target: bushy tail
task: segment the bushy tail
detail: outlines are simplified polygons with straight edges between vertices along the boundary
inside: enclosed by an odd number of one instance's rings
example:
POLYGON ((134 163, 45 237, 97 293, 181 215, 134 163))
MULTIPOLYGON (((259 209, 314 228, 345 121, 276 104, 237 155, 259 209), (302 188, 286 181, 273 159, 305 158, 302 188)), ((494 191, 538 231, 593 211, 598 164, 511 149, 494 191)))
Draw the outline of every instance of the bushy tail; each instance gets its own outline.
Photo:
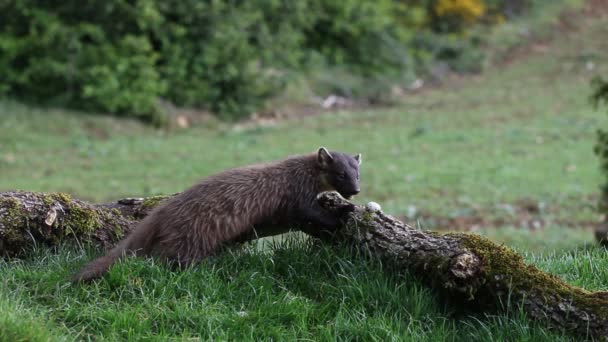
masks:
POLYGON ((131 232, 128 237, 123 240, 114 248, 105 255, 94 260, 83 268, 72 278, 72 282, 90 282, 103 276, 115 262, 128 253, 139 255, 149 253, 151 242, 154 236, 153 225, 150 224, 149 220, 145 219, 131 232))

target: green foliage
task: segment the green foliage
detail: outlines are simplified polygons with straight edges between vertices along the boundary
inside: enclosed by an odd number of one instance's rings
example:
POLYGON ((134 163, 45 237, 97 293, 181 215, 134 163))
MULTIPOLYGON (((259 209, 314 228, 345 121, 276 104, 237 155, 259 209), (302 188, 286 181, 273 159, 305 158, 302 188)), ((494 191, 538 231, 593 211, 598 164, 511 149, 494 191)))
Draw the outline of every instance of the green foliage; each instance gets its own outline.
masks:
POLYGON ((393 0, 384 0, 369 2, 354 0, 317 0, 312 2, 311 10, 319 16, 312 26, 305 31, 305 47, 326 57, 330 65, 347 65, 364 74, 385 74, 391 72, 403 72, 409 57, 404 42, 406 35, 405 27, 396 24, 395 19, 399 8, 393 0))
POLYGON ((28 101, 130 115, 161 123, 159 99, 164 98, 180 106, 190 106, 206 108, 227 118, 237 118, 259 109, 266 99, 281 89, 292 71, 304 68, 319 59, 330 65, 344 66, 359 75, 392 74, 407 69, 402 27, 394 24, 394 6, 391 0, 377 2, 308 0, 299 2, 287 2, 272 0, 240 1, 166 1, 144 0, 136 1, 114 0, 95 3, 19 0, 0 5, 0 71, 4 76, 0 82, 0 93, 28 101))
POLYGON ((105 111, 139 117, 157 123, 161 120, 157 103, 166 86, 160 78, 155 66, 157 57, 144 33, 140 29, 136 9, 124 1, 118 1, 84 4, 78 1, 58 1, 38 2, 27 0, 20 0, 4 4, 0 13, 0 55, 6 56, 0 59, 0 70, 5 76, 0 82, 0 89, 4 94, 25 100, 54 105, 65 105, 81 109, 105 111))
POLYGON ((162 124, 163 118, 157 105, 157 97, 165 90, 165 82, 161 80, 155 68, 156 54, 152 51, 148 41, 140 37, 128 35, 118 41, 115 47, 106 43, 93 50, 87 60, 91 62, 91 66, 83 74, 82 80, 83 84, 82 91, 82 105, 91 110, 101 109, 116 113, 127 113, 133 116, 142 116, 157 124, 162 124))
POLYGON ((305 16, 306 2, 253 1, 247 2, 199 1, 194 0, 158 2, 158 8, 164 19, 152 31, 153 40, 160 52, 159 70, 170 85, 166 96, 178 105, 187 106, 205 107, 224 116, 237 118, 255 111, 267 98, 282 87, 283 68, 297 66, 301 57, 299 45, 301 38, 301 27, 308 23, 305 16))
POLYGON ((478 46, 462 31, 473 24, 484 23, 485 13, 500 13, 504 1, 460 0, 404 0, 400 1, 318 0, 292 1, 264 0, 241 1, 209 0, 162 1, 158 0, 111 0, 102 2, 7 0, 0 2, 0 88, 0 94, 26 101, 137 117, 161 125, 167 118, 160 105, 161 98, 179 106, 203 108, 230 119, 245 116, 263 107, 267 99, 281 92, 293 78, 317 69, 344 70, 354 81, 353 96, 382 97, 393 83, 410 79, 421 64, 438 60, 457 61, 450 65, 457 71, 476 71, 483 60, 478 46))

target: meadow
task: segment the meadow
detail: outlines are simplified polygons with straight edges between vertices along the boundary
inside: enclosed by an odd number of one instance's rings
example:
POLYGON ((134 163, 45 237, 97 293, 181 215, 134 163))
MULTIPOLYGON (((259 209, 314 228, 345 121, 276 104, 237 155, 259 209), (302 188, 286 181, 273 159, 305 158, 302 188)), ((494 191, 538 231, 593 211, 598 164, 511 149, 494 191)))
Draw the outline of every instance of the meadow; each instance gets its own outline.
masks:
MULTIPOLYGON (((259 125, 231 125, 213 121, 188 129, 168 131, 157 130, 129 120, 32 107, 4 100, 0 101, 0 190, 62 191, 96 203, 128 196, 145 196, 177 192, 209 174, 231 167, 314 151, 319 146, 363 154, 362 192, 354 202, 378 201, 386 211, 424 229, 450 228, 433 224, 439 222, 456 222, 459 218, 482 217, 481 223, 466 227, 522 252, 527 261, 572 283, 590 290, 608 290, 608 253, 594 244, 590 226, 601 219, 595 208, 602 179, 593 149, 596 128, 606 127, 608 115, 593 109, 588 100, 592 76, 608 72, 608 18, 593 16, 561 31, 551 39, 530 42, 507 61, 478 76, 453 77, 440 86, 405 94, 394 107, 335 112, 259 125), (525 212, 540 224, 529 228, 519 215, 523 203, 535 209, 525 212)), ((0 260, 0 341, 87 340, 191 340, 356 340, 453 341, 569 341, 571 337, 532 321, 516 309, 500 315, 456 312, 408 274, 389 272, 377 262, 341 249, 333 249, 292 235, 264 243, 236 249, 183 272, 174 272, 152 260, 127 260, 118 264, 104 280, 90 286, 70 285, 68 276, 99 252, 67 246, 58 250, 38 249, 26 260, 0 260)))

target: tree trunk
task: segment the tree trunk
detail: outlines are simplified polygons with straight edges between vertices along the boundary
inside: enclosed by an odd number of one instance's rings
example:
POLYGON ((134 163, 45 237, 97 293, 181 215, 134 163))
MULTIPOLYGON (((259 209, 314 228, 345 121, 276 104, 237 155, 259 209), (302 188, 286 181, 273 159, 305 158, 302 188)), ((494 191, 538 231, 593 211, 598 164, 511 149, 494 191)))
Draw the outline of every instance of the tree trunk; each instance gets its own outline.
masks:
MULTIPOLYGON (((608 341, 608 292, 591 292, 569 285, 557 277, 525 263, 522 257, 510 249, 496 244, 478 235, 460 233, 442 234, 414 229, 371 206, 365 207, 357 206, 343 227, 333 234, 332 240, 351 242, 369 250, 372 255, 400 269, 409 270, 428 285, 453 301, 476 309, 499 312, 505 310, 507 305, 515 305, 522 308, 530 318, 546 321, 553 328, 562 329, 579 337, 608 341)), ((53 246, 64 241, 75 241, 80 244, 104 247, 112 246, 129 230, 133 223, 144 217, 151 208, 168 196, 161 196, 143 199, 124 199, 113 203, 92 205, 60 193, 50 194, 23 192, 0 193, 0 255, 18 257, 25 256, 28 250, 37 245, 53 246)), ((338 210, 350 203, 335 193, 329 192, 319 196, 320 205, 329 210, 338 210)), ((302 231, 315 235, 312 227, 303 227, 302 231)))

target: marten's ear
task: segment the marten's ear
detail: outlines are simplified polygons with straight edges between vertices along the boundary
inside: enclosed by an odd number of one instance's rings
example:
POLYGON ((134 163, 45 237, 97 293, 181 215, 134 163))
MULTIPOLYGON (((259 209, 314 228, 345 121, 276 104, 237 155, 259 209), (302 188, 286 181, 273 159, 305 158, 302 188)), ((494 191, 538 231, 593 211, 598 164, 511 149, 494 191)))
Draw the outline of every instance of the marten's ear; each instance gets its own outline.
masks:
POLYGON ((354 156, 354 158, 358 163, 360 166, 362 162, 362 157, 361 153, 358 153, 358 154, 354 156))
POLYGON ((320 166, 325 167, 329 165, 329 164, 333 162, 333 157, 326 148, 322 147, 320 147, 317 154, 317 160, 320 166))

